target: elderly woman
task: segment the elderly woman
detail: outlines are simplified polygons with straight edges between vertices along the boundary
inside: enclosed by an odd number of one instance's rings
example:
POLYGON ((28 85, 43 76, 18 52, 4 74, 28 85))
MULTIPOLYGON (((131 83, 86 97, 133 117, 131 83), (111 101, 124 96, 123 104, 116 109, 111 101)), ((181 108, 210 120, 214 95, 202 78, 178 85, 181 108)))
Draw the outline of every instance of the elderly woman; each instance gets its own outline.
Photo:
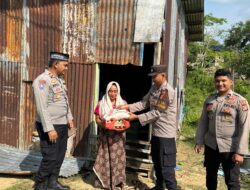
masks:
MULTIPOLYGON (((121 131, 107 129, 106 124, 105 126, 106 119, 115 109, 118 106, 126 104, 126 102, 121 98, 120 93, 120 85, 116 82, 113 81, 108 84, 106 89, 106 93, 101 100, 95 109, 96 121, 99 127, 99 137, 97 157, 94 165, 93 169, 98 179, 95 182, 95 186, 98 187, 111 190, 121 189, 125 188, 126 179, 125 170, 126 165, 125 146, 125 134, 124 130, 119 130, 121 131)), ((111 120, 113 119, 111 115, 111 120)))

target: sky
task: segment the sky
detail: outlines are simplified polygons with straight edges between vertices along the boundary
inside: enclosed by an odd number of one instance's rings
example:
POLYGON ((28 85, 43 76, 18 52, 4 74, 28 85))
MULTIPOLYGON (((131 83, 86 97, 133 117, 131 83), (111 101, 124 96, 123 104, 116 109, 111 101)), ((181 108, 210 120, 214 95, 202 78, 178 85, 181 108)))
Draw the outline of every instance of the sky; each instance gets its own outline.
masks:
POLYGON ((223 26, 224 29, 228 29, 234 24, 241 21, 245 21, 249 19, 250 19, 250 0, 205 0, 205 14, 213 13, 213 16, 220 18, 226 18, 228 23, 223 26))

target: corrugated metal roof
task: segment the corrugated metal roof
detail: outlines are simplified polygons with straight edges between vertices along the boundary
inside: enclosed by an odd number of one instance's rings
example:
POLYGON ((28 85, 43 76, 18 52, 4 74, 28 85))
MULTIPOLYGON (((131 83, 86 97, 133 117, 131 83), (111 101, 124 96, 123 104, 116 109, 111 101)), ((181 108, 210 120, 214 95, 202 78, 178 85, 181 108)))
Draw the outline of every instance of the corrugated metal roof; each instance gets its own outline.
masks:
MULTIPOLYGON (((4 146, 0 146, 0 173, 12 173, 22 171, 29 171, 33 173, 37 172, 42 158, 41 154, 38 152, 27 151, 23 151, 13 148, 4 146)), ((75 158, 71 157, 72 158, 65 158, 62 165, 60 172, 60 176, 67 177, 71 176, 78 173, 83 165, 85 161, 79 158, 75 158)))
POLYGON ((201 41, 203 40, 204 26, 204 0, 182 0, 182 2, 184 6, 186 18, 186 22, 188 26, 189 38, 190 41, 201 41))

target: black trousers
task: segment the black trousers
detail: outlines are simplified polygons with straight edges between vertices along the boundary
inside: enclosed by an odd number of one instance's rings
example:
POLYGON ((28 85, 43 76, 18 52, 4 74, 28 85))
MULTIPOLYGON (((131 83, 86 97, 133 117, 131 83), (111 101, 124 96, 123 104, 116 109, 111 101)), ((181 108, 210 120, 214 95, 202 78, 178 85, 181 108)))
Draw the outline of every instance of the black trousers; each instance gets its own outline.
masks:
POLYGON ((39 183, 45 180, 52 175, 54 175, 58 176, 60 171, 60 169, 64 159, 67 147, 68 129, 67 125, 66 124, 60 125, 54 125, 54 127, 58 135, 58 137, 56 143, 51 143, 49 140, 48 133, 44 133, 41 123, 36 122, 36 127, 39 134, 40 140, 40 145, 42 156, 42 160, 40 164, 39 170, 37 174, 36 179, 39 183))
POLYGON ((225 180, 228 190, 240 190, 239 173, 240 175, 240 166, 232 161, 232 157, 234 154, 233 152, 219 153, 218 147, 216 150, 215 150, 207 146, 205 146, 205 160, 204 165, 206 168, 206 185, 208 190, 216 190, 217 188, 217 173, 221 162, 224 173, 225 179, 225 180))
POLYGON ((175 169, 174 169, 176 165, 176 145, 175 138, 167 138, 157 137, 153 136, 151 142, 152 147, 151 148, 151 153, 155 171, 156 177, 157 178, 156 185, 160 189, 164 188, 163 187, 163 183, 165 182, 167 189, 172 190, 176 190, 177 188, 177 182, 175 176, 175 169))

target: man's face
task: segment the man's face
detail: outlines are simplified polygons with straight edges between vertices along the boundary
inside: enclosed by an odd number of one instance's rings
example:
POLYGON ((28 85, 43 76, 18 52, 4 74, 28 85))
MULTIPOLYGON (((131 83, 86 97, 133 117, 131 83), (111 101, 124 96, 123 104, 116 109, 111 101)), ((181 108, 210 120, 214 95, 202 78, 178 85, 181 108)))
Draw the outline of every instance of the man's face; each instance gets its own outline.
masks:
POLYGON ((68 67, 68 62, 66 61, 58 61, 56 65, 55 66, 56 71, 58 75, 58 76, 65 75, 66 71, 67 73, 68 67))
POLYGON ((165 75, 163 74, 157 74, 153 76, 152 75, 152 80, 155 84, 155 85, 159 87, 163 84, 165 77, 165 75))
POLYGON ((226 76, 219 76, 215 78, 215 86, 219 93, 224 93, 229 91, 230 90, 233 83, 233 81, 229 78, 226 76))

